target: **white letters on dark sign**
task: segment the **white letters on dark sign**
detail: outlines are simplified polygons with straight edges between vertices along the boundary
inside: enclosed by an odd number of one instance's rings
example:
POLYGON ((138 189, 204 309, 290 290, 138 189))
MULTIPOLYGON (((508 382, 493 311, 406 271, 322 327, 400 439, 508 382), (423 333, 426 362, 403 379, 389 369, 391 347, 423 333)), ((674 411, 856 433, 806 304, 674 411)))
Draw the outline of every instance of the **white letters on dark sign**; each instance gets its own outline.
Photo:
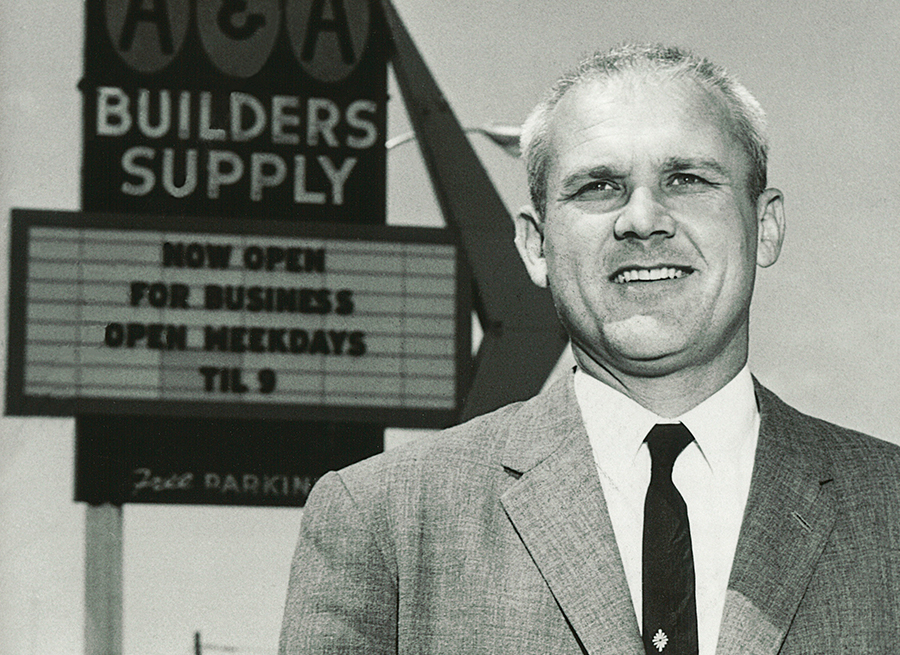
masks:
MULTIPOLYGON (((345 79, 355 68, 366 46, 371 18, 369 0, 287 0, 284 17, 291 46, 297 61, 312 78, 325 82, 335 82, 345 79)), ((238 78, 254 76, 268 61, 280 32, 281 14, 278 0, 196 0, 195 15, 204 51, 216 68, 224 74, 238 78)), ((177 55, 183 46, 191 16, 189 0, 105 0, 105 20, 108 33, 116 51, 131 68, 143 73, 162 71, 177 55)))

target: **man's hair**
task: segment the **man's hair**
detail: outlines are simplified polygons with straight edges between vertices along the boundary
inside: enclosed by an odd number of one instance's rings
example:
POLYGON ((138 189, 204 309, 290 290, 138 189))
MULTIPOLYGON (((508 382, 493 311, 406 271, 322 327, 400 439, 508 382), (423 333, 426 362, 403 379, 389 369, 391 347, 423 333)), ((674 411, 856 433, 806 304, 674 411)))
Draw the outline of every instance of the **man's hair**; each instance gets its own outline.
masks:
POLYGON ((733 133, 751 159, 749 190, 754 199, 766 189, 768 144, 765 115, 760 105, 747 89, 722 67, 680 48, 660 45, 642 45, 626 44, 605 52, 598 52, 586 58, 574 69, 560 78, 545 99, 538 104, 523 124, 521 142, 523 157, 525 161, 532 204, 540 217, 544 215, 547 198, 547 175, 552 152, 550 140, 550 123, 554 109, 568 91, 584 82, 609 80, 630 73, 662 73, 673 79, 681 78, 693 81, 722 102, 731 121, 733 133))

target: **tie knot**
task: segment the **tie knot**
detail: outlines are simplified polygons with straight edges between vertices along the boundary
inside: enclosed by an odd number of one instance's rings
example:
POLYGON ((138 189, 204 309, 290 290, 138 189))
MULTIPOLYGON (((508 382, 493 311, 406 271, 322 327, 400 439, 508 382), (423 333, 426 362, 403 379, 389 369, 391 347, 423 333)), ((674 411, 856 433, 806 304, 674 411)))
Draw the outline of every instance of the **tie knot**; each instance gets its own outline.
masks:
POLYGON ((677 457, 694 438, 688 429, 681 423, 675 424, 658 424, 650 431, 645 440, 650 451, 653 468, 663 470, 670 476, 677 457))

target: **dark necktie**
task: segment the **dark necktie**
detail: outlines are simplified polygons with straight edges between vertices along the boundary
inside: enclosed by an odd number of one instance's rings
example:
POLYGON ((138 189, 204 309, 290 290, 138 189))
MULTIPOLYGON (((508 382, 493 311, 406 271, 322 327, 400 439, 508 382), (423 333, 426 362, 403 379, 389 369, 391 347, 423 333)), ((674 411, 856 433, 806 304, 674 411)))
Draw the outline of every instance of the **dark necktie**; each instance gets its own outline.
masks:
POLYGON ((687 507, 671 479, 675 459, 694 438, 683 424, 657 424, 646 437, 652 460, 651 479, 646 495, 644 513, 642 586, 643 610, 643 642, 647 655, 698 655, 698 645, 694 570, 687 507))

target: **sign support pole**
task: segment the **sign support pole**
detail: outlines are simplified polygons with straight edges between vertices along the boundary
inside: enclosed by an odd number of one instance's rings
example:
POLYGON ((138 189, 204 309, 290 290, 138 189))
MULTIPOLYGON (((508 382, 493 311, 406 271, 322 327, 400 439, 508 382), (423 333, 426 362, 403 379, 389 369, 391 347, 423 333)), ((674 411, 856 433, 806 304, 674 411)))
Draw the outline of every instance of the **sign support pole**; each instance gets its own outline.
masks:
POLYGON ((122 615, 123 585, 122 581, 123 535, 122 507, 110 504, 96 505, 87 504, 86 508, 85 525, 85 655, 122 655, 122 615))

